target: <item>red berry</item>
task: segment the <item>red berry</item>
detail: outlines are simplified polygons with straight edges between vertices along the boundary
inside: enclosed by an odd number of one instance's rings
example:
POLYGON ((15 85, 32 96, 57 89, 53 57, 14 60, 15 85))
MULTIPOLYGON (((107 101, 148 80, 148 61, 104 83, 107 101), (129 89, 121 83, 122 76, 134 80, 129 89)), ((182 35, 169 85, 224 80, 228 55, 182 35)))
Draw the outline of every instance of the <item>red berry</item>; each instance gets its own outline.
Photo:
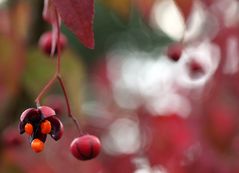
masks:
POLYGON ((174 61, 178 61, 180 58, 182 53, 183 47, 183 45, 179 43, 175 43, 171 45, 170 45, 167 50, 167 55, 170 59, 174 61))
MULTIPOLYGON (((52 43, 53 37, 51 36, 53 36, 52 32, 46 32, 42 34, 39 40, 39 46, 40 48, 45 54, 50 56, 51 55, 52 43)), ((61 32, 59 40, 60 44, 60 48, 62 52, 65 48, 67 44, 67 39, 61 32)), ((57 52, 57 46, 56 44, 56 48, 54 52, 54 56, 57 52)))
POLYGON ((91 135, 85 135, 74 139, 72 142, 70 146, 70 150, 74 157, 75 156, 77 159, 82 160, 89 160, 95 158, 99 153, 101 148, 101 144, 99 139, 95 136, 91 135))
POLYGON ((188 68, 187 66, 189 74, 191 77, 192 78, 198 78, 202 76, 205 72, 204 68, 203 67, 198 61, 194 60, 191 61, 187 64, 188 68))

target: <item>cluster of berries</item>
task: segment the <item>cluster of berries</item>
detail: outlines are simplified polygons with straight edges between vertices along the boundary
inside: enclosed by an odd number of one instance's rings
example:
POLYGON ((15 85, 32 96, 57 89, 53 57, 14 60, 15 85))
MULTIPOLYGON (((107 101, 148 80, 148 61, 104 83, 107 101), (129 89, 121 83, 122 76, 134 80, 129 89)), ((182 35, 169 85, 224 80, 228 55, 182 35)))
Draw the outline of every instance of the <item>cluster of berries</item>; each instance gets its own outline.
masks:
MULTIPOLYGON (((181 59, 184 48, 183 44, 181 43, 174 43, 170 45, 169 45, 166 52, 167 57, 174 62, 178 62, 181 59)), ((193 59, 187 63, 187 69, 189 73, 189 75, 193 77, 200 76, 202 74, 204 74, 204 69, 202 65, 197 61, 194 59, 193 59)))
MULTIPOLYGON (((20 134, 26 133, 29 137, 30 142, 32 150, 38 153, 44 150, 44 143, 46 140, 48 134, 56 141, 62 137, 64 129, 61 120, 56 116, 56 112, 50 107, 37 105, 37 108, 30 108, 26 110, 21 114, 19 126, 20 134)), ((99 139, 95 136, 91 135, 82 135, 79 137, 75 138, 72 142, 70 146, 70 150, 73 156, 80 160, 89 160, 95 158, 99 153, 101 148, 101 144, 99 139)), ((39 40, 39 47, 43 53, 49 56, 54 56, 65 49, 67 45, 67 38, 60 32, 59 37, 55 46, 53 49, 54 37, 54 32, 46 32, 42 34, 39 40)), ((68 102, 68 98, 66 98, 66 102, 68 102)))
MULTIPOLYGON (((26 110, 21 114, 20 119, 19 128, 21 134, 26 133, 29 137, 32 149, 37 153, 41 152, 44 148, 44 143, 46 140, 48 134, 56 141, 62 137, 64 128, 62 123, 58 117, 56 116, 55 111, 51 108, 47 106, 42 106, 38 108, 30 108, 26 110)), ((99 154, 101 146, 100 142, 98 138, 92 135, 84 135, 73 140, 70 146, 70 150, 75 157, 81 160, 89 160, 96 157, 99 154)))

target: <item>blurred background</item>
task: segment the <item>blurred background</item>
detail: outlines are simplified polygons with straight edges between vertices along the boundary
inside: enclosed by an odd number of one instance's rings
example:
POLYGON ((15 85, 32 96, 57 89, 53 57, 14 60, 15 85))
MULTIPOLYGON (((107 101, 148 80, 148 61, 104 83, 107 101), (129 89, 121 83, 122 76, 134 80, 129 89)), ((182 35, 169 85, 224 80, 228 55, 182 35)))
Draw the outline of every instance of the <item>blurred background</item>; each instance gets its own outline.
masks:
POLYGON ((62 56, 62 75, 67 89, 74 114, 79 119, 83 132, 98 136, 102 143, 102 151, 96 159, 85 162, 74 159, 69 150, 69 146, 72 140, 79 135, 71 120, 67 117, 65 101, 60 88, 56 83, 42 100, 43 104, 53 107, 64 124, 65 129, 63 138, 56 142, 49 137, 46 143, 44 151, 36 155, 31 149, 27 135, 20 135, 18 129, 19 117, 24 110, 30 107, 35 107, 34 101, 41 89, 54 73, 56 59, 47 56, 38 48, 38 40, 44 32, 51 30, 50 26, 42 20, 43 0, 32 1, 20 0, 0 0, 0 173, 63 173, 67 172, 100 173, 239 173, 239 71, 239 2, 235 0, 95 0, 95 13, 94 28, 96 45, 94 50, 84 48, 78 40, 63 24, 62 31, 68 39, 68 46, 62 56))

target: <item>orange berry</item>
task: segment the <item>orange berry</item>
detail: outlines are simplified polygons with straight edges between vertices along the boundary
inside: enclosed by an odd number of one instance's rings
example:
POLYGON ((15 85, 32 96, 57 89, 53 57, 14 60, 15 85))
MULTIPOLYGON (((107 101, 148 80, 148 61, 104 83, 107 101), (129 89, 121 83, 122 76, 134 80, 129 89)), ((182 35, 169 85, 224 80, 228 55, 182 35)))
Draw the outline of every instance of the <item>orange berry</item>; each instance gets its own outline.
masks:
POLYGON ((37 139, 34 139, 31 144, 31 146, 32 150, 36 152, 37 153, 41 152, 44 148, 44 144, 41 140, 37 139))
POLYGON ((27 123, 24 128, 25 132, 30 135, 33 133, 33 128, 32 124, 28 123, 27 123))
POLYGON ((50 121, 46 120, 45 121, 41 123, 41 133, 43 134, 47 134, 51 132, 51 125, 50 121))

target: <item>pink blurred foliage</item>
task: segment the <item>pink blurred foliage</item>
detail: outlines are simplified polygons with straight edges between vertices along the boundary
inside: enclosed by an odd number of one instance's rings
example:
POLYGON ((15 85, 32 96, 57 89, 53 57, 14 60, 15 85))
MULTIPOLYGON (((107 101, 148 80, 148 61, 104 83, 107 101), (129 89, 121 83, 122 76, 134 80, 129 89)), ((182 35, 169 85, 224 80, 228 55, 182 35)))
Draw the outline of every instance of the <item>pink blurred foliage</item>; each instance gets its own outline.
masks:
MULTIPOLYGON (((225 65, 230 57, 235 55, 238 60, 238 54, 230 55, 228 42, 233 38, 236 43, 235 50, 238 50, 239 33, 238 22, 230 26, 226 26, 222 17, 222 12, 220 8, 215 7, 221 5, 219 1, 202 1, 207 7, 211 14, 215 15, 221 23, 219 23, 219 30, 216 35, 211 41, 220 47, 221 60, 217 69, 214 75, 207 83, 203 93, 199 100, 192 100, 193 106, 189 118, 183 118, 177 115, 167 115, 155 117, 145 110, 143 104, 138 111, 131 113, 137 116, 140 126, 140 131, 147 134, 145 138, 147 144, 134 154, 129 155, 132 159, 135 157, 143 157, 147 159, 152 167, 154 166, 161 165, 166 168, 166 172, 173 173, 201 172, 210 173, 214 172, 221 173, 234 173, 239 172, 239 168, 237 164, 239 159, 238 136, 239 129, 238 128, 239 123, 238 116, 239 111, 238 104, 239 99, 238 90, 238 69, 230 75, 225 70, 225 65)), ((102 64, 97 64, 98 72, 98 76, 93 75, 93 80, 98 89, 100 96, 102 96, 102 90, 110 91, 108 89, 110 86, 105 62, 101 61, 102 64), (105 66, 105 70, 101 69, 105 66)), ((122 113, 121 118, 125 112, 117 109, 112 109, 111 105, 117 105, 115 102, 105 109, 114 110, 113 114, 122 113)), ((114 156, 113 159, 118 160, 123 156, 114 156)), ((104 98, 112 99, 109 95, 109 91, 104 98)), ((132 162, 127 162, 128 167, 132 166, 132 162)), ((120 117, 114 116, 116 119, 120 117)))

